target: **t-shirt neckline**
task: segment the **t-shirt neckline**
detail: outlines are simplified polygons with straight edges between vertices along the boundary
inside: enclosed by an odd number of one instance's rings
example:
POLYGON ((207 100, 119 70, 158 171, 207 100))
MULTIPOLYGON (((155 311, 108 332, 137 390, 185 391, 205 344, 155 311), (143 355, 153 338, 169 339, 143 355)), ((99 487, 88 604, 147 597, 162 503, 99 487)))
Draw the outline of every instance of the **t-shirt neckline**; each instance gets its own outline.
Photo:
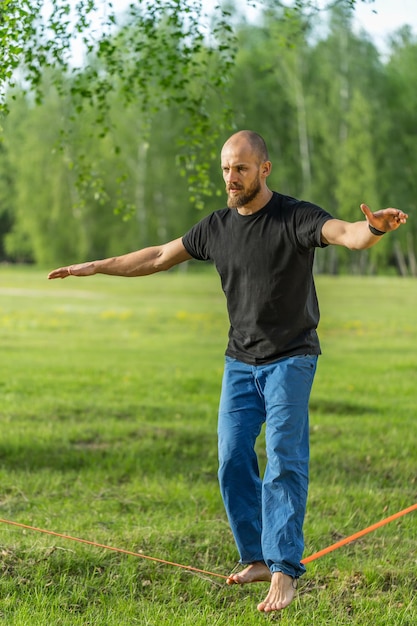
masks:
POLYGON ((245 215, 239 213, 237 208, 233 208, 233 212, 235 216, 235 219, 244 220, 249 221, 247 220, 253 219, 262 214, 266 213, 276 197, 276 193, 272 191, 272 195, 269 201, 260 209, 254 213, 249 214, 245 215))

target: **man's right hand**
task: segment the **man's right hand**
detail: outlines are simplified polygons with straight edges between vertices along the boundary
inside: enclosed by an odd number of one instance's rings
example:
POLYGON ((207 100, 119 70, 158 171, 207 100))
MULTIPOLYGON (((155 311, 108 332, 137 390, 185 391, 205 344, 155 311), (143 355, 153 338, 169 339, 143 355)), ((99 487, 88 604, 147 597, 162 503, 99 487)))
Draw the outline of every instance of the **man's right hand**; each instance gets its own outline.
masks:
POLYGON ((48 275, 48 279, 65 278, 69 276, 89 276, 94 275, 95 271, 94 263, 86 263, 67 266, 62 267, 51 271, 48 275))

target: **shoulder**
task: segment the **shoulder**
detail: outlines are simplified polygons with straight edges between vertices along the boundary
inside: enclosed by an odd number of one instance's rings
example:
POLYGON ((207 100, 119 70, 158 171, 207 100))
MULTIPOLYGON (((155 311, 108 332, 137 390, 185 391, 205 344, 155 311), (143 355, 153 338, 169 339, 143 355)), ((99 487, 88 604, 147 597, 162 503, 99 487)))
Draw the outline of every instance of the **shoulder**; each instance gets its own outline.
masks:
POLYGON ((297 217, 304 219, 308 218, 312 220, 322 219, 327 220, 332 218, 333 216, 320 206, 312 202, 281 194, 276 194, 279 198, 280 205, 284 212, 287 212, 291 214, 296 214, 297 217))
POLYGON ((310 203, 288 195, 282 194, 274 191, 269 206, 270 210, 274 213, 282 213, 283 216, 289 216, 297 212, 307 209, 313 205, 310 203))
POLYGON ((218 222, 222 222, 228 219, 232 211, 227 208, 223 208, 214 211, 201 218, 195 225, 196 226, 199 224, 209 224, 218 222))
POLYGON ((222 208, 211 213, 208 217, 208 219, 209 217, 211 222, 224 222, 229 220, 233 212, 231 209, 227 208, 222 208))
POLYGON ((309 201, 301 199, 287 195, 274 192, 274 197, 276 200, 276 204, 279 204, 283 209, 302 210, 311 208, 316 209, 323 210, 321 207, 309 201))
POLYGON ((225 229, 230 222, 232 217, 232 210, 227 208, 223 208, 215 211, 205 216, 190 229, 204 231, 208 233, 212 231, 217 231, 220 229, 225 229))
POLYGON ((212 257, 213 249, 213 242, 219 241, 227 236, 230 231, 228 227, 231 212, 228 208, 215 211, 204 217, 192 227, 182 238, 182 243, 189 254, 193 257, 200 260, 208 260, 212 257))
POLYGON ((281 221, 285 226, 288 236, 300 250, 309 250, 312 248, 322 246, 321 233, 323 225, 333 217, 320 206, 311 202, 280 194, 276 194, 279 196, 281 221))

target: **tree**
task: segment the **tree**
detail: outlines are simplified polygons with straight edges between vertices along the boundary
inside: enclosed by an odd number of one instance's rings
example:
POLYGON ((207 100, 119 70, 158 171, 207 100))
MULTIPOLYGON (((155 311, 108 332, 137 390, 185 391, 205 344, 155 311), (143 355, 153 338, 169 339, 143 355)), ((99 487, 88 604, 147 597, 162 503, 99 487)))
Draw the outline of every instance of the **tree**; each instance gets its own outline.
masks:
MULTIPOLYGON (((187 191, 186 180, 177 178, 182 170, 188 177, 188 183, 207 192, 219 187, 218 156, 221 143, 218 132, 210 135, 211 124, 222 117, 225 100, 235 127, 253 127, 266 136, 275 166, 270 184, 284 193, 306 197, 329 209, 334 215, 350 219, 360 219, 358 195, 372 206, 383 187, 375 178, 381 173, 388 125, 381 82, 384 73, 376 50, 366 37, 352 34, 350 2, 339 3, 332 13, 329 30, 320 41, 314 31, 314 14, 306 10, 315 3, 297 3, 296 10, 276 4, 260 23, 229 22, 238 43, 235 64, 222 88, 205 90, 201 124, 191 150, 187 147, 191 114, 186 105, 200 101, 202 89, 208 84, 201 68, 215 76, 221 72, 223 57, 204 40, 194 51, 186 84, 187 98, 181 92, 181 73, 167 79, 166 91, 161 87, 169 59, 177 59, 185 42, 173 37, 168 14, 151 25, 153 52, 146 47, 132 13, 109 34, 108 41, 112 62, 92 48, 86 63, 75 72, 43 68, 38 88, 45 93, 42 107, 36 107, 30 95, 14 103, 6 125, 5 164, 12 162, 14 169, 13 233, 7 238, 7 249, 14 259, 33 258, 42 263, 67 262, 76 257, 107 256, 178 236, 197 218, 198 195, 187 191), (95 80, 110 79, 102 110, 94 90, 95 80), (148 53, 150 78, 143 89, 134 84, 148 53), (207 161, 202 164, 193 150, 206 150, 207 161), (55 144, 61 129, 65 139, 58 151, 55 144), (113 212, 132 218, 128 224, 113 212), (163 52, 159 58, 156 51, 163 42, 163 52), (179 137, 185 142, 181 149, 175 139, 179 137), (36 211, 29 202, 36 198, 36 211), (99 142, 92 133, 102 134, 99 142)), ((331 247, 320 255, 320 271, 362 270, 362 255, 344 257, 342 252, 331 247)), ((390 245, 388 238, 377 250, 390 245)), ((405 246, 402 241, 397 263, 405 246)), ((371 251, 371 261, 376 261, 375 252, 371 251)), ((378 266, 365 262, 366 268, 378 266)))
MULTIPOLYGON (((340 147, 341 157, 341 167, 336 188, 336 197, 338 204, 338 214, 341 219, 352 221, 359 219, 359 203, 364 200, 371 207, 375 208, 381 206, 377 186, 377 172, 373 146, 374 142, 373 130, 375 126, 375 119, 368 100, 359 89, 355 88, 352 95, 348 113, 346 117, 346 139, 340 147)), ((352 255, 343 250, 345 262, 355 273, 376 273, 378 269, 378 259, 386 256, 389 239, 383 239, 379 245, 371 250, 352 255)))
POLYGON ((116 82, 120 87, 119 94, 126 106, 140 101, 144 133, 154 112, 176 103, 187 121, 184 140, 179 151, 183 169, 189 174, 190 183, 204 193, 210 193, 207 183, 208 160, 201 159, 197 167, 197 156, 208 149, 227 122, 227 103, 208 117, 207 104, 213 90, 222 92, 233 64, 234 40, 228 12, 218 6, 209 23, 201 0, 137 0, 131 3, 126 13, 118 16, 110 0, 80 0, 75 4, 69 0, 50 0, 50 11, 46 12, 43 0, 2 0, 0 6, 0 43, 3 55, 3 62, 0 69, 0 111, 7 112, 6 90, 20 79, 40 102, 44 96, 43 70, 50 67, 53 83, 62 97, 71 97, 74 117, 87 107, 93 110, 96 136, 105 137, 111 128, 110 103, 116 82), (71 67, 71 45, 75 38, 81 39, 87 53, 86 61, 81 68, 71 67))
POLYGON ((41 108, 37 107, 22 95, 16 94, 14 105, 5 122, 3 147, 4 155, 4 168, 13 178, 13 194, 9 194, 9 207, 14 217, 12 232, 5 237, 9 259, 21 261, 35 261, 44 265, 69 262, 75 258, 110 256, 151 244, 158 240, 168 240, 181 235, 198 216, 189 214, 192 209, 185 179, 179 176, 176 167, 175 136, 181 136, 184 129, 175 109, 155 113, 150 128, 152 140, 148 143, 141 140, 140 107, 133 104, 127 110, 121 105, 116 91, 111 103, 110 114, 115 123, 112 129, 101 141, 91 141, 89 130, 93 121, 93 112, 88 109, 81 111, 72 124, 63 149, 56 149, 56 137, 63 122, 68 117, 69 103, 58 97, 54 89, 50 89, 41 108), (129 220, 113 209, 129 207, 129 220), (76 180, 85 186, 81 194, 76 194, 76 180), (115 145, 123 145, 122 153, 116 154, 115 145), (83 178, 79 181, 79 171, 83 171, 83 178), (90 165, 84 169, 84 160, 90 165))
MULTIPOLYGON (((417 183, 414 165, 417 159, 416 131, 417 125, 417 113, 414 104, 417 97, 417 39, 412 33, 409 27, 403 27, 393 37, 391 43, 391 54, 387 65, 384 100, 385 110, 392 113, 384 119, 385 144, 387 148, 381 166, 382 193, 385 202, 389 204, 394 202, 411 214, 417 209, 417 183)), ((394 254, 402 274, 417 276, 417 230, 416 225, 411 219, 405 232, 399 232, 395 242, 394 254)))
MULTIPOLYGON (((0 111, 7 112, 5 96, 8 88, 20 80, 32 91, 38 103, 44 96, 42 76, 45 68, 52 68, 55 86, 63 97, 71 96, 76 116, 84 107, 90 107, 95 111, 96 134, 104 137, 110 129, 109 102, 117 78, 125 106, 136 100, 141 103, 144 130, 149 127, 149 119, 156 110, 162 110, 173 103, 181 106, 182 114, 187 120, 179 152, 180 167, 187 175, 196 202, 201 204, 203 195, 213 193, 207 177, 211 162, 205 155, 210 154, 220 134, 231 127, 230 109, 226 95, 228 79, 236 58, 236 43, 231 12, 219 2, 209 16, 205 10, 203 0, 136 0, 131 2, 126 12, 120 16, 111 0, 49 0, 48 4, 41 0, 0 0, 0 44, 3 56, 0 68, 0 111), (84 44, 87 55, 85 63, 79 68, 71 66, 71 52, 74 39, 84 44), (208 115, 208 103, 214 91, 223 102, 208 115), (69 72, 72 77, 71 81, 63 80, 69 72)), ((317 10, 316 0, 294 0, 294 11, 300 13, 317 10)), ((259 0, 265 6, 282 6, 285 13, 286 5, 278 0, 259 0)), ((339 4, 354 8, 355 0, 339 0, 339 4)))
POLYGON ((13 202, 15 190, 13 173, 13 169, 11 166, 8 152, 5 146, 0 143, 0 262, 8 258, 7 257, 4 247, 4 236, 11 230, 13 223, 13 202))
MULTIPOLYGON (((380 198, 376 195, 379 152, 381 148, 381 125, 375 122, 385 115, 382 102, 383 67, 376 49, 365 33, 355 34, 352 27, 352 12, 346 7, 336 5, 330 14, 329 31, 311 50, 308 59, 307 84, 305 88, 309 95, 309 133, 312 168, 312 186, 311 195, 317 203, 329 208, 330 212, 343 219, 354 220, 361 218, 359 203, 366 202, 373 208, 379 207, 380 198)), ((368 253, 356 254, 347 253, 343 250, 330 247, 320 255, 320 270, 334 273, 347 268, 355 272, 372 271, 368 253)), ((372 259, 382 249, 379 245, 376 252, 372 252, 372 259)))

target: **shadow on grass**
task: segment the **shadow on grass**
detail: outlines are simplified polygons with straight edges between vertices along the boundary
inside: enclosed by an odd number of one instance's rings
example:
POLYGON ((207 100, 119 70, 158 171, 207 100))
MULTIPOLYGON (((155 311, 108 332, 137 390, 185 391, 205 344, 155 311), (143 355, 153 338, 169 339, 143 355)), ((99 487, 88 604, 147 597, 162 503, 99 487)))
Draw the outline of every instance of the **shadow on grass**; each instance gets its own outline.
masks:
MULTIPOLYGON (((189 478, 198 477, 207 480, 217 480, 217 437, 215 427, 211 433, 205 431, 183 418, 169 425, 165 416, 159 411, 160 424, 155 423, 155 417, 148 415, 134 416, 128 411, 106 415, 100 419, 84 410, 82 420, 74 424, 74 414, 68 415, 67 423, 62 414, 53 418, 45 418, 45 423, 54 424, 45 431, 38 418, 39 428, 34 424, 25 428, 24 436, 18 436, 12 432, 0 442, 0 466, 15 471, 33 472, 48 469, 59 472, 75 472, 92 470, 97 473, 101 472, 111 476, 112 480, 128 480, 130 475, 170 478, 178 474, 189 478)), ((157 409, 152 406, 152 413, 157 409)))
POLYGON ((310 412, 313 413, 348 416, 360 416, 366 414, 373 414, 378 412, 378 410, 368 405, 360 404, 356 404, 352 402, 320 399, 311 399, 310 404, 310 412))

